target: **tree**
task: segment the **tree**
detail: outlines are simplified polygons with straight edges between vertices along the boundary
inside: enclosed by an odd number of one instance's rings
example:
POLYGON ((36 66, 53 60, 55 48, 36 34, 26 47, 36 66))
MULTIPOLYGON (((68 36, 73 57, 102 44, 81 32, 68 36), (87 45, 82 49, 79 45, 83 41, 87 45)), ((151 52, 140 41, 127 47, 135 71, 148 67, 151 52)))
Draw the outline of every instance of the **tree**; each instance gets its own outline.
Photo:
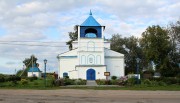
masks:
POLYGON ((25 58, 25 60, 23 62, 26 67, 24 70, 20 70, 15 74, 18 76, 22 76, 26 77, 27 75, 27 71, 28 71, 30 67, 34 66, 35 64, 38 65, 37 60, 37 58, 33 55, 32 54, 30 58, 25 58))
MULTIPOLYGON (((132 73, 136 73, 137 64, 136 59, 137 58, 143 59, 143 56, 142 51, 139 45, 138 44, 138 38, 134 37, 134 36, 122 38, 121 35, 117 34, 114 34, 110 40, 111 42, 111 49, 117 52, 124 54, 125 58, 125 65, 126 63, 125 70, 125 74, 132 73)), ((140 68, 142 69, 142 61, 140 64, 140 68)))
POLYGON ((180 20, 175 23, 173 23, 169 24, 168 29, 167 27, 169 37, 171 38, 169 40, 171 44, 171 50, 169 54, 169 59, 168 57, 169 61, 168 64, 172 64, 170 65, 166 65, 166 67, 170 66, 174 69, 173 70, 170 75, 172 76, 176 76, 180 75, 180 70, 179 66, 180 60, 180 20))
POLYGON ((30 58, 24 58, 26 59, 22 62, 25 64, 26 68, 32 67, 34 64, 37 64, 37 58, 33 55, 32 54, 30 58))
POLYGON ((170 58, 172 63, 173 62, 176 64, 180 63, 180 21, 175 22, 177 23, 171 23, 169 27, 167 28, 169 37, 170 37, 171 47, 170 57, 172 58, 170 58))
POLYGON ((72 47, 72 42, 78 39, 78 28, 77 27, 79 26, 75 25, 74 28, 74 32, 69 32, 69 36, 70 40, 65 43, 68 45, 69 45, 69 50, 72 50, 73 46, 72 47))
MULTIPOLYGON (((171 47, 168 34, 167 30, 166 30, 162 28, 158 25, 156 26, 152 26, 147 28, 146 31, 142 33, 142 38, 140 43, 147 60, 149 61, 147 62, 151 62, 155 63, 156 69, 156 70, 160 71, 161 75, 162 73, 163 75, 164 69, 166 69, 166 65, 165 64, 169 62, 169 57, 168 53, 169 54, 171 50, 171 47)), ((171 66, 167 69, 171 70, 173 68, 170 68, 171 66)), ((165 76, 164 74, 163 76, 165 76)))

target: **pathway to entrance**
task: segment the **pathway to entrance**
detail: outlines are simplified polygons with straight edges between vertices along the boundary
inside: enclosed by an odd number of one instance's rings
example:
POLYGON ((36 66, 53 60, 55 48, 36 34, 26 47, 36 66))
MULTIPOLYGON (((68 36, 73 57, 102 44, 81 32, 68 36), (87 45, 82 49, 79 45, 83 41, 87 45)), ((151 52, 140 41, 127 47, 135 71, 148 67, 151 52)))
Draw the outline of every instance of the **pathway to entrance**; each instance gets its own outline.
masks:
POLYGON ((86 85, 89 86, 98 86, 95 80, 87 80, 86 85))

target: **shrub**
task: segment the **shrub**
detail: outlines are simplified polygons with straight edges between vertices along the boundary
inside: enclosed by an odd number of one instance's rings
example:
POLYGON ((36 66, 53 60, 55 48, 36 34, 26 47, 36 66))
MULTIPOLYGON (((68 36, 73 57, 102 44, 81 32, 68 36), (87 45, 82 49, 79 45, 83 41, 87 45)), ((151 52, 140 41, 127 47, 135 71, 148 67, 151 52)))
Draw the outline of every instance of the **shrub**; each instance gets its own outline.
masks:
POLYGON ((127 81, 127 85, 132 86, 133 84, 134 86, 136 82, 136 78, 128 78, 127 81))
POLYGON ((105 85, 112 85, 111 80, 105 80, 105 85))
POLYGON ((17 76, 13 76, 15 75, 11 76, 6 76, 5 81, 20 81, 21 79, 21 77, 17 76))
POLYGON ((64 79, 69 79, 69 76, 65 76, 64 79))
POLYGON ((0 75, 0 82, 5 82, 5 78, 4 75, 0 75))
POLYGON ((152 85, 152 83, 149 79, 145 79, 143 82, 144 85, 152 85))
POLYGON ((111 80, 111 83, 109 84, 114 85, 118 85, 118 80, 111 80))
POLYGON ((24 85, 28 84, 28 80, 24 79, 22 79, 20 83, 23 85, 24 85))
POLYGON ((179 78, 171 77, 161 77, 159 78, 150 78, 151 81, 155 81, 160 82, 160 81, 164 82, 164 83, 169 85, 172 84, 179 84, 180 83, 180 79, 179 78))
POLYGON ((112 80, 116 80, 117 78, 117 76, 112 76, 111 78, 112 80))
POLYGON ((55 85, 56 86, 64 86, 65 84, 64 83, 64 79, 57 79, 57 81, 56 79, 54 83, 55 85))
POLYGON ((128 78, 125 76, 124 77, 120 77, 118 81, 118 85, 123 85, 123 86, 127 84, 127 82, 128 78))
POLYGON ((101 79, 97 80, 96 79, 96 83, 99 85, 105 85, 107 83, 105 81, 107 80, 101 79))
POLYGON ((86 85, 86 80, 78 79, 74 81, 74 84, 79 85, 86 85))
POLYGON ((74 85, 74 80, 66 78, 65 80, 64 78, 64 84, 67 85, 74 85))
POLYGON ((27 79, 32 82, 33 81, 39 79, 36 77, 28 77, 27 79))
POLYGON ((162 81, 159 81, 158 84, 160 86, 166 86, 167 84, 162 81))

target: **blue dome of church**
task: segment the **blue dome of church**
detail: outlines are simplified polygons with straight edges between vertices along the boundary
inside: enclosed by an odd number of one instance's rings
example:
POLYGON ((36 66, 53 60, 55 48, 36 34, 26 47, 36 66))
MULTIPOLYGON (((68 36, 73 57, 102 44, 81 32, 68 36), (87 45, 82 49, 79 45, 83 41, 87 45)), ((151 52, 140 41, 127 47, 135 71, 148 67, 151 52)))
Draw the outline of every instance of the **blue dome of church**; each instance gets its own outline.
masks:
POLYGON ((92 14, 91 10, 89 16, 80 26, 101 26, 95 19, 92 15, 92 14))

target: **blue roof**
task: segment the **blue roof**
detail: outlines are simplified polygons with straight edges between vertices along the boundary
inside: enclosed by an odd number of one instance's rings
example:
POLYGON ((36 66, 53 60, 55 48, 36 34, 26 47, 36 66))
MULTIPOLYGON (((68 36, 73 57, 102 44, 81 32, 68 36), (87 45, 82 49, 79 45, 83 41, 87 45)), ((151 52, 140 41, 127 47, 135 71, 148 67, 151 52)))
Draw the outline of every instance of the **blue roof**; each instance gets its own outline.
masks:
POLYGON ((89 16, 80 26, 101 26, 95 19, 92 15, 92 14, 91 10, 89 16))
POLYGON ((32 69, 32 67, 27 71, 30 72, 41 72, 39 68, 37 67, 33 67, 32 69))

